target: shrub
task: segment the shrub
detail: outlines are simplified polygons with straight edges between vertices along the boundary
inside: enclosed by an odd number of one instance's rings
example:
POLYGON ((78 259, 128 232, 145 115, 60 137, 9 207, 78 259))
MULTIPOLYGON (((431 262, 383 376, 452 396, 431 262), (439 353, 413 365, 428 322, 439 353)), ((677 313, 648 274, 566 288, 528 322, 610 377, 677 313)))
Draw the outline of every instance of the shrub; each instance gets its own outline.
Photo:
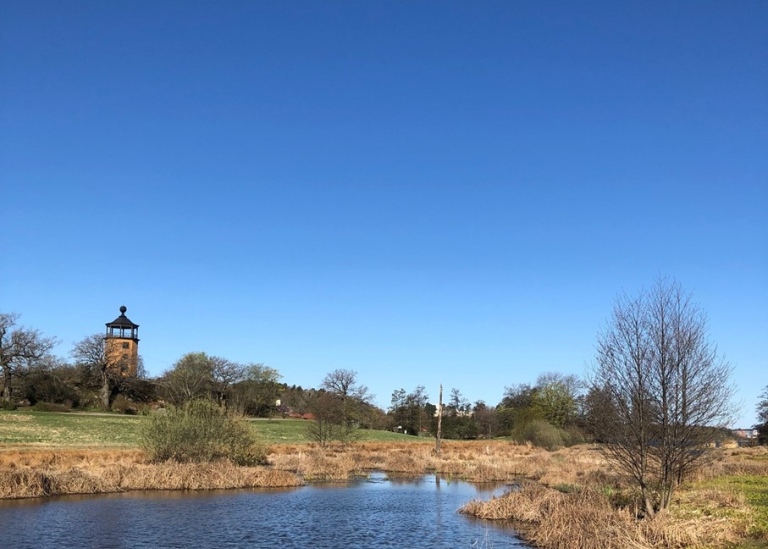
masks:
POLYGON ((116 397, 112 405, 112 410, 121 413, 128 415, 136 415, 138 412, 138 406, 123 395, 121 394, 116 397))
POLYGON ((203 462, 225 459, 238 465, 251 466, 266 463, 266 449, 257 442, 256 438, 246 421, 226 413, 220 406, 209 400, 194 400, 177 407, 171 407, 150 417, 142 433, 142 445, 152 461, 203 462))
POLYGON ((582 430, 575 426, 567 426, 562 432, 563 440, 566 446, 571 446, 586 443, 586 436, 582 430))
POLYGON ((535 419, 516 429, 513 436, 519 442, 530 442, 537 446, 551 451, 563 447, 565 443, 563 435, 563 431, 555 427, 543 420, 535 419))
POLYGON ((46 402, 38 402, 32 406, 33 411, 44 412, 71 412, 71 407, 65 404, 54 403, 46 402))

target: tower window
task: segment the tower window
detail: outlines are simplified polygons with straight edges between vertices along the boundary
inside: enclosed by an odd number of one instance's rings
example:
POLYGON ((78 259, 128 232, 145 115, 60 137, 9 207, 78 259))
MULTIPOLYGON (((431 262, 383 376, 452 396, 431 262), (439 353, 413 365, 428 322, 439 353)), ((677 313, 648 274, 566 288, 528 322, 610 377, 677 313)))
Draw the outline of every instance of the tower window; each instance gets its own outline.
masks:
POLYGON ((128 349, 130 348, 130 344, 127 342, 123 342, 122 344, 122 348, 124 349, 128 349))

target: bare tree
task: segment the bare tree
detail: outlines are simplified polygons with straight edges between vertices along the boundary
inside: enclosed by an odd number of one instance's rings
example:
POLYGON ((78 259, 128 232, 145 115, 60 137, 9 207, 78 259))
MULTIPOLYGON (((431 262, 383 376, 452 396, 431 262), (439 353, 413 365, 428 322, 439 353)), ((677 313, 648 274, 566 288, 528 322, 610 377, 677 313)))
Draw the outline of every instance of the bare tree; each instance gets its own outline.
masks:
MULTIPOLYGON (((363 407, 371 398, 367 387, 357 382, 357 372, 344 369, 337 369, 326 375, 322 382, 321 386, 328 396, 317 401, 322 404, 322 414, 328 422, 334 423, 339 427, 335 430, 336 438, 344 442, 352 440, 359 422, 363 407)), ((318 414, 319 410, 315 409, 316 422, 320 421, 318 414)))
POLYGON ((341 369, 337 369, 326 375, 322 382, 321 387, 329 393, 338 397, 341 404, 341 419, 342 423, 346 424, 357 419, 353 416, 357 410, 357 403, 369 401, 371 397, 366 386, 362 385, 357 382, 357 372, 351 370, 341 369))
POLYGON ((219 403, 226 405, 231 392, 232 386, 243 379, 245 367, 240 364, 221 357, 207 357, 210 362, 211 370, 212 386, 214 394, 219 403))
POLYGON ((2 401, 10 403, 12 395, 13 378, 19 371, 32 365, 36 361, 42 359, 57 343, 56 338, 44 338, 38 330, 15 326, 19 317, 18 313, 0 313, 0 365, 3 375, 3 382, 2 401))
POLYGON ((172 367, 164 372, 158 380, 167 399, 175 405, 181 405, 188 401, 200 398, 212 398, 214 389, 213 368, 210 358, 206 353, 200 352, 196 353, 187 353, 174 363, 172 367))
MULTIPOLYGON (((99 387, 99 399, 104 409, 109 410, 115 398, 119 393, 121 364, 111 360, 107 353, 103 334, 96 333, 86 337, 74 345, 71 355, 77 364, 85 373, 98 379, 99 387)), ((126 359, 120 357, 121 361, 126 359)))
POLYGON ((313 391, 309 399, 309 406, 314 417, 313 421, 308 426, 307 434, 309 439, 317 443, 322 447, 326 447, 332 440, 348 441, 352 433, 342 421, 338 395, 333 394, 323 390, 313 391))
POLYGON ((211 356, 203 352, 185 353, 173 366, 164 372, 158 380, 167 399, 178 406, 188 401, 203 398, 209 398, 216 401, 221 405, 226 405, 228 399, 232 396, 233 386, 243 379, 246 367, 240 364, 221 357, 211 356))
POLYGON ((598 437, 606 442, 601 446, 613 463, 634 479, 641 492, 645 514, 649 516, 669 506, 674 489, 697 464, 716 437, 716 428, 726 426, 733 417, 731 367, 719 354, 708 338, 706 316, 675 280, 658 279, 652 289, 634 298, 623 295, 616 301, 611 321, 599 336, 596 362, 591 385, 608 399, 610 412, 596 424, 600 430, 598 437))
POLYGON ((328 392, 347 398, 351 398, 366 401, 370 398, 367 387, 357 382, 357 372, 352 370, 342 369, 337 369, 326 375, 322 382, 321 386, 328 392))
POLYGON ((473 417, 477 425, 478 430, 481 435, 489 439, 493 437, 498 427, 498 419, 496 409, 487 405, 484 401, 478 400, 475 404, 473 410, 473 417))

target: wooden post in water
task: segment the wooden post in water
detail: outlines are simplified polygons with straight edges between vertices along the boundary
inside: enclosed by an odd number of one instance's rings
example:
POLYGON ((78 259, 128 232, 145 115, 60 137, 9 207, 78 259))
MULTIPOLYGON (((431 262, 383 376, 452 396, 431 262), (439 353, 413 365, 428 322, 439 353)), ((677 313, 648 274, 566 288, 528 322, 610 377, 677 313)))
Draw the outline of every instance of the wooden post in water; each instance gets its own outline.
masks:
POLYGON ((440 384, 439 392, 438 415, 437 431, 436 442, 436 455, 440 457, 441 451, 441 441, 442 431, 441 433, 442 425, 442 416, 443 404, 442 400, 443 390, 442 384, 440 384))

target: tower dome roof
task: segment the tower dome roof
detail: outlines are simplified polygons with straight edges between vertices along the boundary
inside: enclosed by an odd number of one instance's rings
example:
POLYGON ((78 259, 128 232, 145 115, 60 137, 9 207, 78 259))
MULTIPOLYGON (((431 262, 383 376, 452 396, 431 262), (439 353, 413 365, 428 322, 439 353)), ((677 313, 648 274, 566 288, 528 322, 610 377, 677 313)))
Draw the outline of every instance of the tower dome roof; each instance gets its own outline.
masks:
POLYGON ((109 323, 105 323, 107 327, 118 328, 138 328, 140 325, 135 324, 129 319, 124 315, 127 310, 126 306, 121 306, 120 309, 121 314, 113 321, 109 323))

